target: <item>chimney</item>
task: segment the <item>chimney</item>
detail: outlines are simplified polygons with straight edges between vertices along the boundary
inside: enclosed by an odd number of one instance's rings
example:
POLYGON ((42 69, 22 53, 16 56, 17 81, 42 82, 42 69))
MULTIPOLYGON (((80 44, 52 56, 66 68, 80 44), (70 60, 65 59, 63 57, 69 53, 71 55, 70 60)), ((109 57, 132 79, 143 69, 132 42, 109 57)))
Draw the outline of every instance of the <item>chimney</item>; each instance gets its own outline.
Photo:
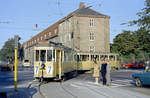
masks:
POLYGON ((84 2, 80 2, 79 9, 84 8, 85 8, 84 2))

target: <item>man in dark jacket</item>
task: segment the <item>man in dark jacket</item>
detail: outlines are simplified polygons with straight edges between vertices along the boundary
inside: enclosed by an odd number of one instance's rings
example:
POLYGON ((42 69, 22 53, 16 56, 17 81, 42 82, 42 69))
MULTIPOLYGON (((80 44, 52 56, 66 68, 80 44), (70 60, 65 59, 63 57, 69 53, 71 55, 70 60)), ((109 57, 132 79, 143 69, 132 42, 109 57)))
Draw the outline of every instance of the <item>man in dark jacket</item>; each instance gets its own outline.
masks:
POLYGON ((101 72, 103 83, 103 85, 107 85, 106 84, 107 79, 106 81, 106 75, 107 69, 106 71, 107 66, 107 62, 106 64, 105 59, 102 60, 101 68, 101 72))

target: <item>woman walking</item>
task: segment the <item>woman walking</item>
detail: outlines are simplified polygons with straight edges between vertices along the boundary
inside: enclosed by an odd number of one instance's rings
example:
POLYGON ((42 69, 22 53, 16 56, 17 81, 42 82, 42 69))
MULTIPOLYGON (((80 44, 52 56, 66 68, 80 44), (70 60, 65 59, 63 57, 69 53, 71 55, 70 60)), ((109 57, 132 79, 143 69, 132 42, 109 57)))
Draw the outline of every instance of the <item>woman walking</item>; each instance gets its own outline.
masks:
POLYGON ((96 58, 94 61, 94 70, 93 77, 95 77, 95 83, 98 84, 99 82, 100 70, 99 65, 97 63, 96 58))

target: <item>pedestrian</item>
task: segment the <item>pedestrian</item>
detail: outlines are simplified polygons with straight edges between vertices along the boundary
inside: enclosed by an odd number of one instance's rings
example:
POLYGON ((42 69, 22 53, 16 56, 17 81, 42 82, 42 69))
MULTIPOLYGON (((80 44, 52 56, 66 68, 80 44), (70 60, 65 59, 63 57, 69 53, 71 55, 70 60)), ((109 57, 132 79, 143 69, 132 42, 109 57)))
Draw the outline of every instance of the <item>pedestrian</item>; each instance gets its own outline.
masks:
POLYGON ((109 86, 111 85, 111 81, 110 74, 111 68, 110 63, 108 58, 106 61, 107 62, 106 73, 106 82, 107 80, 106 85, 109 86))
POLYGON ((149 60, 145 63, 147 63, 145 69, 145 71, 148 71, 150 68, 150 61, 149 60))
POLYGON ((102 77, 103 85, 107 85, 106 84, 107 79, 106 81, 106 75, 107 69, 106 71, 107 64, 105 60, 106 59, 102 59, 101 69, 101 73, 102 77))
POLYGON ((96 59, 94 59, 94 71, 93 76, 95 79, 95 83, 98 84, 99 82, 100 70, 100 68, 98 64, 97 63, 96 59))

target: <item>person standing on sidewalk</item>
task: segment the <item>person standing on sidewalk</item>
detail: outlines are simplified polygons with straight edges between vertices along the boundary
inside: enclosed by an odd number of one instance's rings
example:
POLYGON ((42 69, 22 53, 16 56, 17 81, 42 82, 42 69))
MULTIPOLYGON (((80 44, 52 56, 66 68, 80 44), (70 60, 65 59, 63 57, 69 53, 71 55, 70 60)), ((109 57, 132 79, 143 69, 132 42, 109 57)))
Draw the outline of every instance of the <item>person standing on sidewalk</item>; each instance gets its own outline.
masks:
POLYGON ((98 84, 99 82, 100 70, 100 68, 98 64, 97 63, 96 59, 94 59, 94 71, 93 76, 95 79, 95 83, 98 84))
POLYGON ((106 85, 107 80, 106 79, 106 75, 107 69, 106 71, 107 63, 106 64, 105 59, 102 59, 101 69, 101 73, 102 77, 103 85, 106 85))
POLYGON ((107 79, 106 85, 109 86, 111 85, 111 81, 110 76, 111 67, 109 61, 109 59, 106 60, 107 63, 106 72, 107 70, 106 75, 106 81, 107 79))

